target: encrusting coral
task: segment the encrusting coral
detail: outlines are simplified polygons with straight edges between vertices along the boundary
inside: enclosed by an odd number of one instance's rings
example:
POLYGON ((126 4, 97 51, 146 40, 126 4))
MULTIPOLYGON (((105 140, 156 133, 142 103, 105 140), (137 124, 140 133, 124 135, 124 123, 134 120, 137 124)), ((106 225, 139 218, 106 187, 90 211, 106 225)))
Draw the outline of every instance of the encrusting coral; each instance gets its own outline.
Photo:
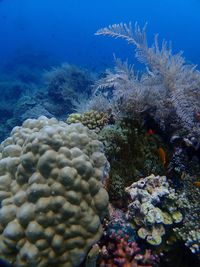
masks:
POLYGON ((194 183, 195 176, 190 175, 186 174, 183 180, 183 183, 182 188, 179 189, 179 205, 181 206, 185 213, 182 226, 178 228, 175 228, 174 231, 177 235, 179 239, 184 241, 185 245, 195 254, 200 258, 200 206, 199 208, 200 202, 200 193, 199 188, 195 187, 194 183))
POLYGON ((146 240, 149 244, 154 245, 160 245, 162 242, 162 237, 166 231, 166 227, 182 221, 183 217, 176 204, 177 196, 174 190, 170 186, 165 176, 154 176, 153 174, 145 178, 140 179, 138 182, 134 182, 130 187, 126 188, 126 191, 130 194, 131 200, 128 209, 128 217, 138 230, 137 232, 139 237, 146 240))
POLYGON ((108 195, 101 182, 108 169, 108 164, 103 152, 103 144, 97 140, 97 135, 81 124, 68 125, 53 118, 40 117, 39 119, 27 119, 21 127, 14 127, 10 137, 0 144, 0 152, 0 257, 17 266, 31 267, 64 266, 79 266, 93 244, 97 242, 102 234, 101 220, 106 213, 108 202, 108 195))

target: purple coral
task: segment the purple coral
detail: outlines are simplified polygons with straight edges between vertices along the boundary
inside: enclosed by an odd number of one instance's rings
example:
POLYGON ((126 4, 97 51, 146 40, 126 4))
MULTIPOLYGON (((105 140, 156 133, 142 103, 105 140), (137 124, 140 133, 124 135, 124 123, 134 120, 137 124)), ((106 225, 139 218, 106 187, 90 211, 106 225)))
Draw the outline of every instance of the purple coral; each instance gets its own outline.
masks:
POLYGON ((158 257, 153 255, 152 255, 150 250, 146 250, 142 253, 141 249, 136 242, 129 241, 129 235, 125 235, 124 237, 121 237, 119 233, 114 233, 109 236, 108 236, 106 241, 108 241, 101 247, 100 260, 100 267, 143 267, 141 266, 150 267, 157 266, 158 262, 158 257))

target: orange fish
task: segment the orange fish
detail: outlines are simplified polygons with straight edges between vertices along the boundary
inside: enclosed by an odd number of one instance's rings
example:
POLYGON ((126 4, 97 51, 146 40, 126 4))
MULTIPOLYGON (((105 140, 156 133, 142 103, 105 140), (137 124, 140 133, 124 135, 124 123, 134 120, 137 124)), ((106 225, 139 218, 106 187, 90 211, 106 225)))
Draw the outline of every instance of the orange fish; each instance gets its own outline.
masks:
POLYGON ((159 147, 158 152, 160 158, 162 162, 163 166, 165 166, 167 161, 166 160, 166 154, 163 148, 161 147, 159 147))
POLYGON ((197 181, 193 183, 194 186, 199 187, 200 187, 200 181, 197 181))

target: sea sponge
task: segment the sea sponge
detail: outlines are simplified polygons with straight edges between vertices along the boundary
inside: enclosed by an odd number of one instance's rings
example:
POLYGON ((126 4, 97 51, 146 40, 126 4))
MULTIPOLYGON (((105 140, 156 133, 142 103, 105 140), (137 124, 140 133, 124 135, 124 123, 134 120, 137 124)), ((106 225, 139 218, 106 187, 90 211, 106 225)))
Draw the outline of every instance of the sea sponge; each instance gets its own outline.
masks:
POLYGON ((91 246, 98 241, 102 233, 101 221, 107 209, 108 201, 108 195, 102 185, 101 181, 108 170, 108 164, 103 152, 103 144, 97 140, 97 135, 81 124, 66 125, 66 123, 44 117, 39 118, 26 120, 21 127, 16 127, 11 131, 11 136, 1 143, 0 150, 0 257, 17 266, 45 267, 50 266, 66 267, 77 266, 82 262, 91 246))

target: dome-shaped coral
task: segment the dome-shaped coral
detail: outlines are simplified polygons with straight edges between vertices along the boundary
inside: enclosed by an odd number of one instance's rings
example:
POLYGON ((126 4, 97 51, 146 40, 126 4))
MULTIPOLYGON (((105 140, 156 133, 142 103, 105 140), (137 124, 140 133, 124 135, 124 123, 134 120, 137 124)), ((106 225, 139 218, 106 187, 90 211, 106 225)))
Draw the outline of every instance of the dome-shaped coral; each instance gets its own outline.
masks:
POLYGON ((26 120, 21 127, 15 127, 10 136, 0 146, 0 227, 0 256, 16 266, 30 266, 34 267, 57 266, 78 266, 83 260, 90 247, 99 240, 102 233, 101 219, 105 212, 108 202, 107 192, 103 189, 101 181, 108 165, 107 161, 102 151, 102 145, 97 139, 97 135, 80 124, 67 125, 66 123, 44 117, 34 120, 26 120))

